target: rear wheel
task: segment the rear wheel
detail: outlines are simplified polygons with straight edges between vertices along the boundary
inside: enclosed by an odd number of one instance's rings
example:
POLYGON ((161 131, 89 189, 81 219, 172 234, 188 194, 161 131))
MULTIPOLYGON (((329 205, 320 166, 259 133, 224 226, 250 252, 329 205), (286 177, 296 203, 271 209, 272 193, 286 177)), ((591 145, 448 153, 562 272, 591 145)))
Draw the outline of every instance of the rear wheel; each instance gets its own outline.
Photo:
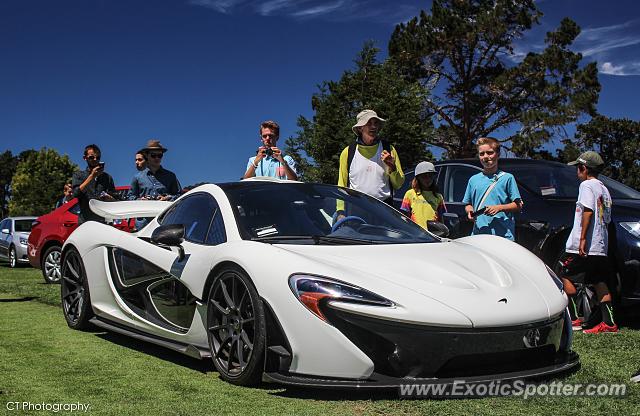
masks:
POLYGON ((45 282, 49 284, 59 282, 61 277, 60 263, 61 255, 61 247, 56 245, 50 247, 45 251, 42 262, 42 272, 45 282))
POLYGON ((222 379, 231 383, 244 386, 257 384, 260 380, 263 370, 263 366, 265 342, 265 320, 264 307, 255 288, 246 273, 238 268, 231 267, 223 270, 216 276, 208 297, 207 324, 209 344, 214 364, 222 379))
POLYGON ((69 249, 64 255, 62 260, 61 277, 61 297, 63 313, 69 327, 80 330, 88 328, 90 325, 89 321, 93 316, 86 273, 82 260, 78 252, 74 249, 69 249))
POLYGON ((9 267, 14 268, 18 267, 17 266, 17 255, 15 247, 13 245, 10 247, 9 254, 9 267))

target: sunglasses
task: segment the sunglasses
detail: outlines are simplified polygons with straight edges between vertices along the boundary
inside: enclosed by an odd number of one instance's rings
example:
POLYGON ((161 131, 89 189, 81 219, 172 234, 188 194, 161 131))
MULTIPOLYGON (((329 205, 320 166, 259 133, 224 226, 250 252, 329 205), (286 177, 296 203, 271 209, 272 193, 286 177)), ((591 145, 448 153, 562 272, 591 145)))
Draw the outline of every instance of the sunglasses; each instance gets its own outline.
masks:
POLYGON ((136 158, 135 161, 140 162, 144 161, 144 159, 142 158, 136 158))
POLYGON ((153 158, 159 159, 163 157, 163 153, 150 153, 149 156, 153 158))
POLYGON ((86 156, 86 159, 89 160, 100 160, 100 156, 88 155, 90 156, 86 156))
POLYGON ((261 136, 261 137, 266 139, 267 138, 273 138, 271 139, 278 137, 274 134, 264 134, 262 135, 261 136))

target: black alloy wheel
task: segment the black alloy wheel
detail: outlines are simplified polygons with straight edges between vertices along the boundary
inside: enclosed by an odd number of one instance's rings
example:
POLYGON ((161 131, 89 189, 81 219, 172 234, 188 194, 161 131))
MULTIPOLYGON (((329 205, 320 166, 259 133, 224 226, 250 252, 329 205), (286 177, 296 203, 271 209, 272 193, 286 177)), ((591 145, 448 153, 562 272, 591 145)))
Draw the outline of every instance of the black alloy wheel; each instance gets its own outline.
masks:
POLYGON ((61 297, 63 313, 69 327, 75 329, 81 330, 90 327, 89 321, 93 316, 86 273, 82 260, 79 253, 75 249, 71 248, 65 252, 62 258, 61 279, 61 297))
POLYGON ((10 247, 9 254, 9 267, 12 268, 16 268, 17 266, 17 255, 15 247, 13 245, 10 247))
POLYGON ((238 268, 228 268, 223 270, 216 276, 208 297, 207 322, 209 346, 214 364, 222 379, 233 384, 245 386, 257 384, 260 380, 263 370, 263 366, 265 342, 265 317, 263 304, 251 281, 244 271, 238 268))

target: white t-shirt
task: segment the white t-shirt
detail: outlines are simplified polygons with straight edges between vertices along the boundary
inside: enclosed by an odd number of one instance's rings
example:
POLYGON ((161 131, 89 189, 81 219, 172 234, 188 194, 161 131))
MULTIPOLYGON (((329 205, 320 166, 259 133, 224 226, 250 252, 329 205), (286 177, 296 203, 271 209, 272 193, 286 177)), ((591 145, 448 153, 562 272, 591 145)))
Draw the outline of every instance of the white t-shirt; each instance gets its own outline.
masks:
POLYGON ((598 179, 590 179, 583 181, 580 185, 578 199, 576 203, 576 207, 573 227, 566 244, 566 252, 578 254, 581 231, 582 215, 585 207, 593 210, 593 215, 587 231, 586 238, 587 243, 585 249, 588 255, 606 256, 608 248, 608 236, 607 225, 611 219, 611 211, 612 203, 609 191, 598 179))
POLYGON ((385 200, 391 196, 389 178, 386 172, 386 165, 381 159, 381 154, 384 149, 380 141, 376 154, 370 159, 366 158, 356 149, 349 171, 349 178, 350 188, 367 194, 381 200, 385 200))

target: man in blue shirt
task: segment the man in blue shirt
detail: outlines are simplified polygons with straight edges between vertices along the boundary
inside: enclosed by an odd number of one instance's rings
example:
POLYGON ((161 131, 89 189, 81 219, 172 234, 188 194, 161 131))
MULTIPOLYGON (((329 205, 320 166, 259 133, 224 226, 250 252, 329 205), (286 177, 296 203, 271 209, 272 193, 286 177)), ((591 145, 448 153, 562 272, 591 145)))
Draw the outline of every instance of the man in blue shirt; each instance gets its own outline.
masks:
MULTIPOLYGON (((145 155, 146 161, 146 167, 135 175, 131 183, 131 188, 128 194, 128 200, 134 200, 138 199, 147 200, 155 200, 170 201, 176 199, 181 192, 182 188, 175 174, 161 166, 162 159, 164 154, 168 149, 164 148, 158 140, 150 139, 146 147, 139 151, 145 155)), ((137 231, 145 226, 150 220, 149 218, 137 218, 135 227, 137 231)))
POLYGON ((143 199, 147 199, 167 201, 175 199, 181 193, 181 186, 175 174, 161 166, 163 155, 168 150, 161 145, 160 141, 151 139, 148 142, 147 146, 140 151, 146 155, 146 167, 134 176, 128 196, 128 200, 143 199))
POLYGON ((475 222, 472 234, 490 234, 500 236, 515 241, 515 222, 514 213, 520 212, 523 204, 515 179, 512 174, 498 170, 498 162, 500 150, 500 143, 494 138, 480 138, 477 142, 477 148, 480 161, 483 167, 483 171, 471 177, 468 183, 463 200, 466 205, 465 210, 469 219, 475 222))
POLYGON ((283 179, 293 180, 297 180, 297 174, 295 166, 295 161, 289 155, 285 156, 276 145, 279 135, 279 125, 274 121, 266 121, 260 124, 260 133, 262 144, 258 149, 256 156, 250 158, 243 178, 250 178, 256 176, 265 176, 283 179))

